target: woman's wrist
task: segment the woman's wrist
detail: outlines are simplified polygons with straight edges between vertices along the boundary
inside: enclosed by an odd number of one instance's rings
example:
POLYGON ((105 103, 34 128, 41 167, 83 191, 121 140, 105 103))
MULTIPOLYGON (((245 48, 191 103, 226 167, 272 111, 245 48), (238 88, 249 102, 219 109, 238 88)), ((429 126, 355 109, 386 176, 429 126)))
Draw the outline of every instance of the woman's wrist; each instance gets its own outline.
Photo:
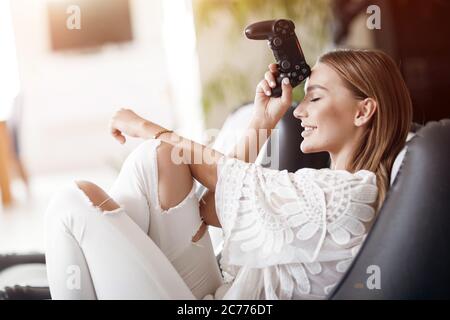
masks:
POLYGON ((140 128, 140 132, 139 136, 144 139, 148 139, 153 138, 154 135, 158 132, 162 130, 164 130, 164 128, 151 122, 147 120, 143 119, 139 126, 140 128))
POLYGON ((274 129, 276 125, 276 122, 275 124, 265 119, 261 119, 257 117, 253 117, 250 122, 250 127, 255 129, 270 130, 274 129))

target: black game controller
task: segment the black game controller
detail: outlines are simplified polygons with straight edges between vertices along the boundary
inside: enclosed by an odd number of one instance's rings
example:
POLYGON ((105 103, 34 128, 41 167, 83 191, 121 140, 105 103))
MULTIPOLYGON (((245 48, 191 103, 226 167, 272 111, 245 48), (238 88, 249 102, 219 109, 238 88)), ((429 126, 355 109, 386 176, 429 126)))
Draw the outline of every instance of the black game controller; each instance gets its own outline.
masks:
POLYGON ((279 74, 276 79, 276 87, 272 89, 272 97, 280 97, 282 93, 281 84, 282 79, 286 77, 290 78, 290 83, 293 88, 298 85, 310 75, 311 71, 310 67, 306 62, 299 42, 295 32, 295 24, 290 20, 282 19, 257 22, 248 26, 245 28, 245 34, 247 38, 257 40, 268 40, 269 47, 272 49, 274 56, 279 67, 279 74))

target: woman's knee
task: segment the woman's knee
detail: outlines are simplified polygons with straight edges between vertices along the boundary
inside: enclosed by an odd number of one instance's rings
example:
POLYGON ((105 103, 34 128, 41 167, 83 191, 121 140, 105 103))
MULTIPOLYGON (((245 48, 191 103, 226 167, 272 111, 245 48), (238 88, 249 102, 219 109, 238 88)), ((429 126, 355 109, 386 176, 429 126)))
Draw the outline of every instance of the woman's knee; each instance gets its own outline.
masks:
POLYGON ((122 169, 124 172, 137 173, 140 175, 149 175, 145 177, 142 177, 142 181, 153 181, 157 186, 150 185, 156 189, 155 195, 160 199, 148 199, 151 201, 158 201, 162 210, 167 210, 177 205, 188 195, 192 188, 193 184, 192 176, 188 165, 184 163, 182 156, 175 147, 165 142, 158 140, 150 139, 139 145, 136 149, 132 151, 123 164, 122 169), (155 180, 150 179, 150 175, 157 177, 155 180))
POLYGON ((123 166, 130 166, 134 168, 137 167, 147 166, 148 164, 152 164, 152 161, 157 158, 151 159, 156 156, 154 154, 160 143, 160 141, 152 139, 150 139, 143 142, 139 145, 128 155, 123 164, 123 166))
POLYGON ((82 232, 77 232, 77 225, 84 225, 91 214, 98 213, 98 210, 94 207, 100 207, 101 211, 110 211, 119 208, 118 204, 112 199, 105 201, 109 197, 101 188, 92 183, 85 181, 78 181, 65 186, 53 195, 45 212, 44 220, 47 235, 50 239, 56 234, 62 231, 66 232, 70 232, 77 235, 82 234, 82 232))
POLYGON ((53 194, 50 200, 45 213, 45 222, 47 230, 53 226, 57 226, 61 224, 65 225, 71 221, 75 211, 77 212, 82 211, 88 211, 86 210, 75 210, 79 207, 84 205, 82 200, 80 200, 80 194, 81 190, 74 184, 73 183, 66 185, 62 186, 58 191, 53 194))
POLYGON ((158 193, 160 205, 163 210, 167 210, 179 204, 191 192, 193 185, 193 179, 188 165, 184 163, 180 163, 175 147, 162 141, 157 150, 158 176, 158 193))
POLYGON ((91 182, 87 181, 76 181, 78 188, 88 197, 91 202, 93 206, 97 207, 103 211, 111 211, 119 208, 119 205, 111 198, 109 196, 104 190, 95 184, 91 182))

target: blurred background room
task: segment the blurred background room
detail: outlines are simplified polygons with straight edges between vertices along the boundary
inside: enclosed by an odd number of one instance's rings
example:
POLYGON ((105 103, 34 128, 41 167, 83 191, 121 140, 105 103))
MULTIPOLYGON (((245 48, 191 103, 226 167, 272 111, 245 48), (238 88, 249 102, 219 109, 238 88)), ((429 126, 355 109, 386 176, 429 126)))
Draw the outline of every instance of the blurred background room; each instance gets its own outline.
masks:
MULTIPOLYGON (((204 142, 205 129, 221 127, 229 114, 238 107, 252 101, 256 85, 274 58, 265 41, 250 41, 242 34, 246 25, 261 20, 288 18, 295 22, 297 35, 310 66, 322 52, 338 47, 379 48, 391 55, 400 66, 412 95, 414 106, 414 119, 418 124, 450 116, 446 96, 450 83, 450 42, 445 38, 450 30, 449 19, 445 17, 450 6, 447 0, 391 0, 137 0, 0 0, 0 178, 2 198, 0 206, 0 254, 11 252, 44 252, 43 214, 50 197, 62 185, 76 179, 91 180, 107 190, 114 180, 125 157, 140 141, 131 139, 126 145, 119 145, 109 134, 108 122, 119 107, 130 107, 142 116, 198 142, 204 142), (374 4, 380 9, 381 29, 369 28, 368 20, 375 13, 368 8, 374 4)), ((304 89, 297 87, 293 98, 298 101, 302 99, 304 89)))

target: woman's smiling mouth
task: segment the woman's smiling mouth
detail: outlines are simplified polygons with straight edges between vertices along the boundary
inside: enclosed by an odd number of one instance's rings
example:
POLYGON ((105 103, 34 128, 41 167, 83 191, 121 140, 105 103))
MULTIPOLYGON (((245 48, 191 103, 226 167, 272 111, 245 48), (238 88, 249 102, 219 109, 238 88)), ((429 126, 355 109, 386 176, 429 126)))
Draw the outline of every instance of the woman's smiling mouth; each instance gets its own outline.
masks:
POLYGON ((313 133, 317 128, 316 126, 312 126, 301 124, 301 125, 304 129, 305 130, 301 133, 302 137, 305 137, 313 133))

